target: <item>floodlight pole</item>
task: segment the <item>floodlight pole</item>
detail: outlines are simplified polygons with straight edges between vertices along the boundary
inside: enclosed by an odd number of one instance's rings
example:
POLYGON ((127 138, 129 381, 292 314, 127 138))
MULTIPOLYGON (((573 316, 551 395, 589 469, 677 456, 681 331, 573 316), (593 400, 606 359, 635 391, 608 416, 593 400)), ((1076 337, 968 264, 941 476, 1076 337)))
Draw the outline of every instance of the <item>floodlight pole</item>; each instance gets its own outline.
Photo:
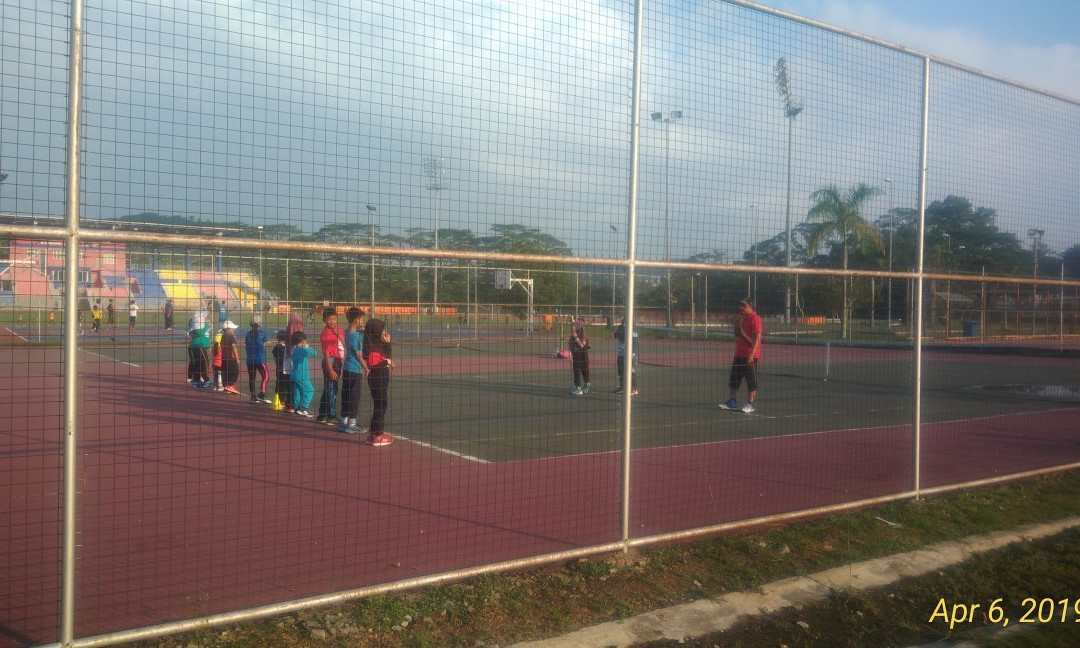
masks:
MULTIPOLYGON (((1038 228, 1029 228, 1027 235, 1032 238, 1033 262, 1033 278, 1037 278, 1038 270, 1038 245, 1046 231, 1038 228)), ((1035 334, 1036 330, 1037 291, 1037 284, 1032 284, 1032 291, 1033 298, 1032 309, 1032 334, 1035 334)))
MULTIPOLYGON (((785 116, 788 120, 787 165, 787 191, 785 225, 786 233, 786 266, 791 268, 792 262, 791 248, 792 242, 791 210, 792 205, 793 147, 793 127, 795 118, 803 109, 802 105, 793 98, 791 89, 790 78, 786 58, 781 57, 774 67, 777 85, 783 104, 785 116)), ((791 290, 790 277, 785 284, 785 322, 791 322, 791 290)), ((796 294, 796 309, 798 300, 798 294, 796 294)))
POLYGON ((747 296, 753 300, 754 308, 758 308, 758 274, 756 268, 759 264, 758 254, 759 242, 759 222, 756 210, 757 204, 750 204, 749 208, 751 211, 754 227, 753 259, 753 263, 755 267, 753 278, 753 287, 752 294, 747 296))
MULTIPOLYGON (((885 181, 887 188, 888 211, 886 215, 886 220, 889 229, 888 252, 888 269, 891 273, 893 269, 893 238, 895 226, 895 222, 891 221, 893 207, 891 186, 892 180, 886 176, 885 181)), ((892 278, 890 277, 888 281, 888 286, 887 291, 888 295, 887 312, 887 329, 891 329, 892 325, 892 303, 893 297, 892 278)))
POLYGON ((263 225, 258 225, 257 228, 260 240, 259 259, 259 295, 255 303, 255 308, 256 312, 260 311, 260 303, 261 303, 264 290, 263 255, 263 250, 261 242, 263 241, 264 227, 263 225))
MULTIPOLYGON (((374 316, 375 304, 375 256, 372 255, 370 261, 370 304, 369 315, 374 316)), ((366 208, 369 214, 369 223, 371 242, 373 248, 375 245, 375 231, 374 218, 378 208, 372 204, 367 204, 366 208)))
MULTIPOLYGON (((670 194, 670 133, 672 124, 683 116, 682 111, 670 111, 666 116, 661 112, 651 113, 651 120, 664 124, 665 134, 665 261, 671 262, 670 235, 671 205, 670 194)), ((669 266, 666 270, 666 303, 665 307, 666 319, 666 328, 671 329, 673 325, 671 306, 671 270, 669 266)))
MULTIPOLYGON (((435 192, 434 231, 434 250, 439 250, 439 228, 441 200, 442 180, 444 173, 443 157, 439 156, 426 157, 423 161, 425 172, 429 178, 428 189, 435 192)), ((438 293, 438 259, 433 259, 433 312, 437 315, 439 302, 438 293)))
MULTIPOLYGON (((612 298, 612 310, 611 317, 613 323, 616 319, 616 266, 612 265, 612 280, 611 284, 612 298)), ((614 225, 609 225, 611 231, 613 235, 613 255, 618 257, 618 228, 614 225)))

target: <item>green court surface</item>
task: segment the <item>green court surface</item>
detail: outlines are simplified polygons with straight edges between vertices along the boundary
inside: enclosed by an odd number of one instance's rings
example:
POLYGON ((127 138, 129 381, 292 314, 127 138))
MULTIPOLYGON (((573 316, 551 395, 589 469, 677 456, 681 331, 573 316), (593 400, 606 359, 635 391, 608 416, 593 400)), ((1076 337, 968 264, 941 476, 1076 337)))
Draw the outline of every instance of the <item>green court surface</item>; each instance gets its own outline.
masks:
MULTIPOLYGON (((569 361, 553 359, 553 339, 404 343, 395 344, 396 370, 391 384, 388 432, 468 461, 497 462, 616 451, 621 447, 621 395, 612 393, 617 384, 612 340, 594 341, 591 392, 582 398, 571 395, 572 377, 569 361)), ((633 398, 634 447, 651 447, 864 429, 870 444, 877 429, 911 425, 913 413, 911 351, 769 344, 761 370, 757 413, 749 415, 721 410, 717 405, 726 399, 730 342, 649 340, 638 374, 641 394, 633 398)), ((1079 406, 1073 399, 979 388, 1006 385, 1080 385, 1080 362, 1065 358, 943 352, 926 353, 923 371, 922 422, 971 421, 1006 415, 1024 416, 1079 406)), ((107 383, 110 372, 132 372, 165 388, 183 388, 186 352, 182 341, 166 344, 100 344, 83 348, 83 369, 107 383)), ((232 399, 238 412, 251 416, 284 417, 240 398, 206 392, 206 399, 232 399)), ((366 385, 362 396, 361 421, 371 413, 366 385)), ((322 380, 317 371, 312 373, 316 394, 312 409, 316 408, 322 380)), ((247 373, 242 372, 239 387, 247 393, 247 373)), ((314 425, 297 418, 296 426, 314 425)))

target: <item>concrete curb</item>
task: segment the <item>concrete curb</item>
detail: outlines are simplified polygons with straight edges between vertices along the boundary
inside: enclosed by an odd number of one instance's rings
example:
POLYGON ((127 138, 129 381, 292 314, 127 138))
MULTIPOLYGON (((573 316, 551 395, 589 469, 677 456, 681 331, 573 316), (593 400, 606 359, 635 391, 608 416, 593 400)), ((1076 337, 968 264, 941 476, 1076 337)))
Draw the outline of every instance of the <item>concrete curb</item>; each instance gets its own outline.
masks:
POLYGON ((590 627, 555 638, 516 644, 513 648, 621 648, 659 639, 677 640, 701 636, 728 629, 746 615, 767 614, 792 606, 809 604, 825 598, 832 590, 848 588, 861 589, 881 588, 907 578, 924 575, 962 562, 978 554, 998 549, 1016 542, 1045 538, 1080 525, 1080 516, 936 544, 925 548, 835 568, 805 576, 787 578, 764 585, 759 592, 733 592, 714 599, 700 600, 670 607, 621 620, 590 627))

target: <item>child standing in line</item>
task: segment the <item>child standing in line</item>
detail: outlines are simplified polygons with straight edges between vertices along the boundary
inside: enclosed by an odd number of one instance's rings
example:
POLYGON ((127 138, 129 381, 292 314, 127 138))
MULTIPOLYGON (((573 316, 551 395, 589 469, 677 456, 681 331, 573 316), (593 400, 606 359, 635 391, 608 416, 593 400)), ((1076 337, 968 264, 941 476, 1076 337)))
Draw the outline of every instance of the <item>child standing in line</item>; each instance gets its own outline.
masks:
POLYGON ((222 355, 221 342, 223 335, 223 329, 219 328, 214 336, 211 348, 212 357, 213 377, 212 386, 214 391, 219 392, 225 391, 222 378, 222 355))
POLYGON ((323 358, 321 364, 324 384, 319 406, 317 422, 329 425, 337 425, 338 386, 343 364, 345 351, 344 334, 337 325, 338 315, 333 308, 327 307, 323 312, 324 328, 320 335, 320 342, 323 358))
POLYGON ((277 399, 281 406, 279 409, 284 410, 291 401, 292 386, 290 377, 286 370, 286 343, 285 345, 286 333, 284 330, 279 330, 276 337, 277 341, 276 345, 272 348, 272 354, 275 360, 276 370, 275 392, 277 399))
POLYGON ((100 301, 95 301, 91 314, 92 316, 92 331, 96 334, 100 335, 100 331, 102 319, 102 310, 100 301))
POLYGON ((308 418, 314 416, 308 411, 314 392, 308 370, 308 359, 316 355, 316 351, 309 346, 303 331, 298 331, 293 338, 292 364, 293 402, 296 414, 308 418))
POLYGON ((239 327, 229 319, 224 323, 220 345, 222 364, 223 391, 238 396, 240 392, 236 385, 240 375, 239 358, 235 330, 239 327))
MULTIPOLYGON (((613 335, 616 340, 616 362, 619 385, 614 393, 622 393, 625 389, 624 366, 627 350, 625 330, 625 314, 619 324, 615 329, 613 335)), ((632 336, 631 353, 631 395, 638 395, 636 372, 639 355, 639 338, 638 333, 635 329, 632 336)))
MULTIPOLYGON (((297 332, 303 332, 303 319, 299 314, 293 313, 290 318, 286 328, 285 347, 285 372, 291 376, 293 375, 292 358, 292 354, 294 347, 294 339, 297 332)), ((290 385, 289 398, 286 403, 286 413, 294 413, 296 409, 295 404, 291 399, 295 391, 290 385)))
POLYGON ((250 395, 249 402, 254 403, 266 403, 270 402, 266 397, 266 388, 268 377, 266 366, 266 354, 265 350, 266 338, 265 332, 261 328, 262 320, 260 316, 254 316, 250 323, 250 329, 245 336, 246 365, 247 369, 250 395), (262 377, 257 390, 256 388, 256 373, 262 377))
POLYGON ((571 334, 568 343, 569 349, 571 353, 574 387, 571 392, 573 395, 580 396, 588 393, 590 386, 590 365, 588 352, 590 345, 583 318, 579 316, 574 321, 571 334))
POLYGON ((352 434, 360 432, 357 422, 362 376, 368 373, 368 368, 363 355, 363 345, 359 329, 364 312, 359 307, 351 307, 346 314, 348 328, 345 333, 345 357, 343 365, 341 396, 341 420, 338 430, 343 433, 352 434))
POLYGON ((388 390, 390 379, 390 371, 394 366, 391 357, 391 338, 384 321, 372 318, 366 323, 362 343, 363 357, 368 367, 369 390, 372 398, 373 406, 367 443, 374 446, 386 446, 391 444, 393 439, 385 430, 385 417, 388 406, 388 390))

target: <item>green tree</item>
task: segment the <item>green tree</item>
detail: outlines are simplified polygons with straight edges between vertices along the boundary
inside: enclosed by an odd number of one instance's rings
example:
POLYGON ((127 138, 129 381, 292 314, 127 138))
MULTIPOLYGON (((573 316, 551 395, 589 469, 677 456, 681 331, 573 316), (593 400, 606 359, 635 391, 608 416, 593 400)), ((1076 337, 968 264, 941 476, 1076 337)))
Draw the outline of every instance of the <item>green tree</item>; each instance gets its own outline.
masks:
MULTIPOLYGON (((808 253, 812 256, 826 241, 838 239, 842 250, 842 268, 848 270, 850 248, 868 242, 879 251, 883 249, 881 236, 877 229, 863 217, 862 211, 866 202, 872 198, 883 193, 880 188, 864 183, 859 183, 850 187, 845 191, 834 185, 819 189, 810 195, 815 204, 808 212, 808 222, 818 225, 811 235, 807 245, 808 253)), ((845 276, 842 306, 842 337, 848 337, 850 310, 849 295, 849 281, 845 276)))

